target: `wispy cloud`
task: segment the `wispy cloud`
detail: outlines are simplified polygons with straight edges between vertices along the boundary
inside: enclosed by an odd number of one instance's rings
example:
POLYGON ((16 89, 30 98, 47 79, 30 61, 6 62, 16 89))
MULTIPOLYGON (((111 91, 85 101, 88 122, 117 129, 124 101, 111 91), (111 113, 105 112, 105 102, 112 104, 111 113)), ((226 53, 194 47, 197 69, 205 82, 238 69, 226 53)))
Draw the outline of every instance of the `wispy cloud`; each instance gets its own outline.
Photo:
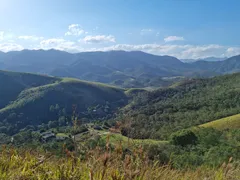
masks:
POLYGON ((85 33, 85 31, 81 28, 79 24, 71 24, 70 26, 69 24, 68 30, 65 34, 65 36, 79 36, 85 33))
POLYGON ((228 56, 232 56, 239 55, 240 53, 240 47, 229 47, 227 50, 225 55, 228 57, 228 56))
POLYGON ((116 45, 100 48, 85 49, 85 51, 106 51, 115 50, 136 51, 141 51, 158 55, 168 55, 176 57, 182 59, 194 59, 210 57, 214 56, 215 57, 223 57, 235 55, 238 51, 240 54, 240 48, 236 49, 235 49, 230 53, 229 47, 222 46, 213 44, 207 45, 197 46, 199 45, 171 45, 151 44, 142 44, 138 45, 124 44, 118 44, 116 45))
MULTIPOLYGON (((198 45, 194 45, 186 44, 184 45, 170 44, 115 44, 110 46, 102 45, 94 45, 94 43, 112 42, 116 41, 114 36, 110 35, 99 35, 95 36, 87 36, 81 40, 89 44, 85 46, 80 42, 75 41, 71 41, 61 38, 57 38, 45 39, 40 41, 39 45, 32 45, 27 48, 34 49, 56 49, 71 52, 97 51, 125 50, 126 51, 141 51, 158 55, 167 55, 174 56, 180 59, 195 59, 204 58, 212 56, 217 57, 228 57, 240 54, 240 47, 229 46, 225 46, 216 44, 198 45)), ((22 45, 17 44, 13 42, 4 43, 0 44, 0 50, 5 52, 10 51, 15 51, 25 49, 22 45)), ((24 39, 32 39, 28 38, 24 37, 24 39)))
POLYGON ((51 39, 47 39, 40 42, 40 47, 37 49, 55 49, 64 51, 73 52, 78 52, 82 49, 80 47, 76 45, 76 43, 72 41, 68 41, 64 39, 58 38, 53 38, 51 39))
POLYGON ((153 32, 153 29, 142 29, 140 32, 141 35, 144 35, 149 34, 153 32))
POLYGON ((115 42, 115 37, 111 35, 106 35, 108 36, 104 35, 97 35, 95 36, 86 36, 83 40, 84 42, 89 43, 100 43, 111 42, 115 42))
POLYGON ((6 52, 13 51, 19 51, 24 49, 24 47, 18 44, 12 43, 2 43, 4 44, 0 44, 0 51, 6 52))
POLYGON ((25 35, 23 36, 19 36, 18 39, 26 40, 35 41, 43 40, 44 38, 45 37, 40 37, 33 35, 28 36, 30 35, 25 35))
POLYGON ((181 41, 186 40, 182 37, 178 36, 169 36, 163 39, 165 40, 163 41, 168 42, 177 41, 181 41))

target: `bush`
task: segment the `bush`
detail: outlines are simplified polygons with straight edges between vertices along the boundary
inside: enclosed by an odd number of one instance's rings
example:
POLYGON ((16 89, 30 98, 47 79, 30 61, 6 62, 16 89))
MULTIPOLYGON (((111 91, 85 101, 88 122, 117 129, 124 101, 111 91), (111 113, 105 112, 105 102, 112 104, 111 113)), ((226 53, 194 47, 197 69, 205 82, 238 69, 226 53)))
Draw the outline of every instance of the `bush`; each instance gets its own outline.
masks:
POLYGON ((213 128, 199 128, 196 132, 197 138, 198 136, 199 143, 205 147, 209 147, 218 145, 220 143, 221 135, 222 137, 222 132, 213 128))
POLYGON ((182 130, 172 134, 171 137, 170 141, 171 143, 172 144, 180 146, 195 145, 197 144, 198 139, 196 135, 190 130, 182 130))
POLYGON ((147 154, 149 159, 152 160, 158 161, 162 164, 166 164, 169 163, 171 154, 174 150, 174 146, 173 146, 169 144, 153 144, 149 147, 147 147, 147 154))

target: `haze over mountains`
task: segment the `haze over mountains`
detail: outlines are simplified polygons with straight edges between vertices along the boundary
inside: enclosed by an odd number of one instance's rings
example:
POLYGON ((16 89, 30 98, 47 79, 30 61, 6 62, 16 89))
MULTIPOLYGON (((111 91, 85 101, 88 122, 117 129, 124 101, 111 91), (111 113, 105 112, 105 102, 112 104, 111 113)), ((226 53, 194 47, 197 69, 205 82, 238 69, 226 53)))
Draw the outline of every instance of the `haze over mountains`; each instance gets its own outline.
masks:
POLYGON ((190 63, 200 61, 209 61, 210 62, 223 61, 227 59, 227 57, 220 58, 216 57, 208 57, 206 58, 192 59, 181 59, 182 62, 190 63))
POLYGON ((149 87, 156 86, 154 87, 167 86, 180 77, 208 77, 240 71, 240 56, 235 56, 221 61, 211 62, 202 60, 191 63, 185 63, 174 57, 168 56, 160 56, 149 54, 139 51, 134 51, 130 52, 122 51, 96 52, 86 52, 73 54, 62 51, 52 50, 22 50, 24 51, 19 51, 4 53, 0 51, 0 69, 5 70, 43 74, 51 75, 61 77, 72 77, 84 80, 93 81, 111 84, 123 87, 149 87))

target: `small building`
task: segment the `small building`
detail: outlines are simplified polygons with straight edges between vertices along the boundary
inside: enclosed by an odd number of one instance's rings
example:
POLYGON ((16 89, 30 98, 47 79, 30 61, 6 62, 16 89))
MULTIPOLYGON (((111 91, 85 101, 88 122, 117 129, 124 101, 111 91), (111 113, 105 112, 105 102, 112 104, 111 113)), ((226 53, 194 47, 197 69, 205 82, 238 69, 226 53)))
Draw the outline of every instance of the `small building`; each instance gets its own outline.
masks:
POLYGON ((41 141, 43 142, 47 142, 48 141, 56 138, 56 135, 54 133, 50 131, 51 132, 45 132, 41 133, 41 141))

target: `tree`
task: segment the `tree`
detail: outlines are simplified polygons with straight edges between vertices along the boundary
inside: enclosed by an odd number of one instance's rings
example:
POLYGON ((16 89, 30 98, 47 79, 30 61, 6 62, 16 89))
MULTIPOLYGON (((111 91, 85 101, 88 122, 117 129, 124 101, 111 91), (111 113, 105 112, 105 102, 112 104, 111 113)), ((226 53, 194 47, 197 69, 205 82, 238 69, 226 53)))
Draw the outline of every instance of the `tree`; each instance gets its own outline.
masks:
POLYGON ((171 137, 170 141, 172 144, 181 146, 194 145, 197 143, 198 139, 196 135, 190 130, 182 130, 172 134, 171 137))
POLYGON ((55 109, 58 110, 59 110, 60 106, 57 104, 56 103, 55 109))
POLYGON ((49 109, 51 111, 49 112, 54 112, 55 110, 55 108, 52 104, 49 109))
POLYGON ((7 133, 7 127, 3 126, 1 127, 0 128, 0 133, 7 133))
POLYGON ((60 116, 58 120, 59 126, 64 126, 66 124, 65 117, 66 116, 61 116, 61 118, 60 116))
POLYGON ((50 128, 54 128, 58 126, 58 122, 56 121, 50 121, 49 120, 48 125, 49 130, 50 128))
POLYGON ((198 130, 197 128, 196 134, 198 137, 199 143, 205 146, 205 147, 209 147, 218 145, 220 143, 221 135, 222 137, 222 132, 217 130, 213 128, 199 128, 198 130))

